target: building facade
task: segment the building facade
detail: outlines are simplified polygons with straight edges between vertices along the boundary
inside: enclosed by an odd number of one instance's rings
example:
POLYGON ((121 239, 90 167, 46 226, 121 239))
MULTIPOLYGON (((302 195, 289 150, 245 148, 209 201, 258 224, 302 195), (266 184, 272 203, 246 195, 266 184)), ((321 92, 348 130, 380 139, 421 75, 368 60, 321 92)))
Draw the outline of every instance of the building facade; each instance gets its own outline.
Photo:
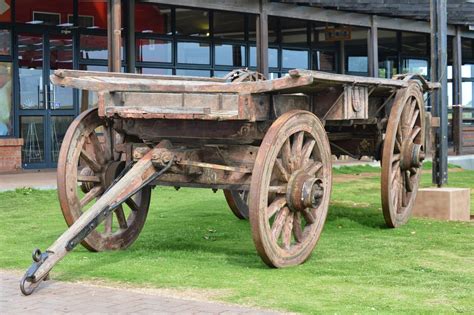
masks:
MULTIPOLYGON (((121 69, 125 72, 194 76, 223 76, 234 68, 248 68, 267 72, 270 79, 282 76, 290 69, 299 68, 367 76, 391 77, 400 73, 415 72, 430 78, 430 27, 427 21, 399 18, 274 2, 258 1, 193 1, 189 0, 169 1, 131 1, 122 1, 122 14, 121 69), (268 29, 265 43, 258 43, 259 24, 264 21, 268 29)), ((71 121, 82 111, 94 104, 94 95, 87 92, 53 86, 49 81, 49 75, 56 69, 75 69, 107 72, 110 47, 108 40, 107 0, 0 0, 0 169, 20 164, 24 168, 44 168, 55 167, 62 139, 71 121), (16 145, 21 151, 21 157, 12 153, 16 145)), ((448 105, 459 104, 472 107, 474 96, 474 33, 468 26, 448 25, 448 105), (453 75, 453 62, 461 55, 461 83, 453 75), (454 85, 462 85, 462 94, 458 93, 454 85)))

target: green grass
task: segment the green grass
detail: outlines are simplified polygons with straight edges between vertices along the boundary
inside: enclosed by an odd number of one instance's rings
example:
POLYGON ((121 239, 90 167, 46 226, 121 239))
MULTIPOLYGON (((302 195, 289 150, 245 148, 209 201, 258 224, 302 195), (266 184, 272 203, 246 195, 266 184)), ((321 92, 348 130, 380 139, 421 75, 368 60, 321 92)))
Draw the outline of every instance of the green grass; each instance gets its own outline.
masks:
MULTIPOLYGON (((80 246, 56 266, 52 273, 53 279, 68 280, 97 280, 160 288, 190 289, 213 299, 280 310, 307 313, 452 313, 457 312, 474 313, 474 227, 473 223, 445 222, 423 219, 413 219, 404 227, 397 229, 385 229, 380 207, 379 176, 375 173, 359 177, 351 175, 343 181, 335 181, 329 215, 324 231, 311 259, 303 265, 285 269, 270 269, 262 263, 253 246, 248 222, 237 220, 227 208, 222 193, 213 194, 210 190, 157 188, 154 192, 150 212, 144 229, 135 244, 126 251, 116 252, 90 253, 80 246)), ((31 263, 31 250, 37 247, 45 250, 65 229, 55 191, 22 190, 0 193, 0 268, 25 270, 31 263)), ((471 197, 473 201, 474 172, 457 170, 450 173, 450 186, 471 188, 471 197)), ((369 170, 357 168, 345 168, 342 174, 358 174, 369 170)), ((421 186, 430 186, 431 174, 424 174, 421 186)))

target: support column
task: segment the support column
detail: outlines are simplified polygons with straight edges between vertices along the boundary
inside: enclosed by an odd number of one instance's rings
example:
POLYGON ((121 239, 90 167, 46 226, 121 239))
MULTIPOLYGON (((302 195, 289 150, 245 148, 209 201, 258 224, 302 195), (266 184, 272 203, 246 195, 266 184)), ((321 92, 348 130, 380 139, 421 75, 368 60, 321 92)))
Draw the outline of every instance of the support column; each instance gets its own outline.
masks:
POLYGON ((456 28, 456 34, 453 40, 453 99, 453 105, 462 105, 462 74, 461 70, 462 64, 462 56, 461 35, 461 31, 459 25, 456 28))
POLYGON ((135 73, 136 63, 136 51, 135 47, 136 43, 135 36, 135 0, 128 0, 128 9, 127 22, 128 26, 127 35, 127 64, 128 72, 135 73))
POLYGON ((433 117, 440 117, 440 126, 436 129, 435 136, 435 150, 433 158, 432 181, 439 187, 447 183, 448 176, 447 169, 447 155, 448 151, 447 138, 448 133, 447 108, 448 99, 447 94, 447 4, 447 0, 430 0, 431 16, 430 22, 431 26, 431 57, 432 81, 441 83, 441 88, 432 93, 432 111, 433 117))
POLYGON ((269 75, 268 58, 268 16, 265 9, 266 0, 260 0, 260 12, 256 20, 256 29, 257 41, 256 45, 257 61, 257 71, 263 74, 267 79, 269 75))
POLYGON ((108 68, 110 72, 121 72, 121 12, 121 0, 108 0, 108 17, 107 15, 108 26, 107 30, 108 36, 108 52, 109 56, 108 61, 108 68))
POLYGON ((371 16, 371 27, 369 31, 368 42, 368 50, 369 72, 369 76, 374 77, 378 77, 379 70, 378 47, 378 28, 376 18, 376 16, 371 16))

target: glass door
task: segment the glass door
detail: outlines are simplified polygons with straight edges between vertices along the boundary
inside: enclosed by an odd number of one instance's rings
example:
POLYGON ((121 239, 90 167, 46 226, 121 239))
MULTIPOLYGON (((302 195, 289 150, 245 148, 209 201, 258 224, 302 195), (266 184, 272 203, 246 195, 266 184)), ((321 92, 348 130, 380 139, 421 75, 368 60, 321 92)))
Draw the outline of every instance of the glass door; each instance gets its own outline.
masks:
POLYGON ((73 89, 58 87, 51 84, 49 77, 55 69, 73 69, 73 54, 72 37, 42 32, 42 33, 25 32, 17 35, 18 48, 18 82, 19 100, 18 113, 20 129, 20 135, 24 141, 22 156, 24 168, 47 168, 56 166, 60 147, 66 131, 75 114, 73 89))

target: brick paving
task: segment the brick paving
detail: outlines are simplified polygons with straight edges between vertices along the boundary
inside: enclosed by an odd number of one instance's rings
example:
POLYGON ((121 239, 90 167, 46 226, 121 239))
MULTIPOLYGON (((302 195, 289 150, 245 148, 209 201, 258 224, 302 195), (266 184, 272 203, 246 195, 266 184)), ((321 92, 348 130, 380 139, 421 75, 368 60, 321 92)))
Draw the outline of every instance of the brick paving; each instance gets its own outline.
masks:
POLYGON ((51 280, 45 282, 31 295, 26 297, 21 294, 19 288, 19 282, 20 276, 16 273, 5 271, 0 271, 0 314, 20 314, 24 313, 35 314, 89 314, 93 313, 98 314, 220 314, 224 315, 239 314, 278 314, 273 312, 241 307, 229 304, 207 302, 169 297, 156 294, 138 292, 134 290, 102 287, 93 285, 70 283, 51 280))

